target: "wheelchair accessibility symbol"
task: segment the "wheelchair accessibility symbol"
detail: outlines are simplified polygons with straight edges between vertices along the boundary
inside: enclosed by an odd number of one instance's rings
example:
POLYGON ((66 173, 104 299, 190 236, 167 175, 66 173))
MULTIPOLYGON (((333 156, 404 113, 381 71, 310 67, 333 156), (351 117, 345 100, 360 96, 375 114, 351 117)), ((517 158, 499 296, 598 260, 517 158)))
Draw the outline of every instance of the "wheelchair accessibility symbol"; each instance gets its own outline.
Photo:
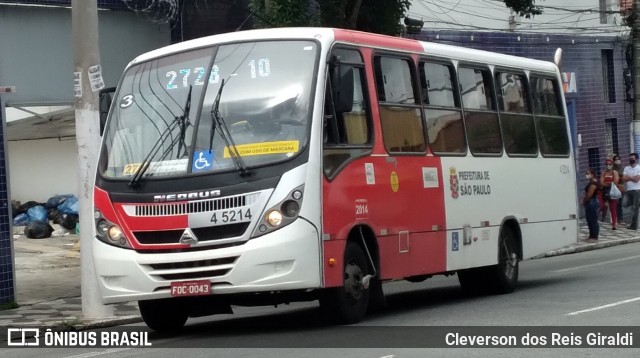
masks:
POLYGON ((202 151, 194 151, 194 157, 192 167, 192 172, 195 172, 209 170, 212 166, 213 159, 214 155, 213 151, 209 152, 207 149, 202 151))

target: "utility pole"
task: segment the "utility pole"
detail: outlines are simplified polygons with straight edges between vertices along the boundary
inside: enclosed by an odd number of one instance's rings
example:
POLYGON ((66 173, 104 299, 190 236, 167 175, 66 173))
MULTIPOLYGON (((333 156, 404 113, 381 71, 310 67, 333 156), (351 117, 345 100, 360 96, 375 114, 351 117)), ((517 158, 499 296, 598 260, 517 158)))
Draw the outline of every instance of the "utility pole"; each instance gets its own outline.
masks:
POLYGON ((104 85, 102 78, 100 65, 98 27, 97 0, 72 0, 72 27, 74 46, 74 70, 75 114, 79 192, 79 200, 81 277, 82 313, 85 318, 103 318, 113 315, 113 308, 102 304, 99 294, 92 254, 92 243, 94 230, 92 202, 94 181, 100 140, 99 129, 99 104, 98 92, 104 85))
POLYGON ((640 54, 640 0, 633 0, 633 12, 631 16, 633 20, 631 32, 633 51, 633 89, 634 93, 633 98, 634 99, 633 106, 633 151, 636 152, 640 151, 640 60, 638 57, 640 54))

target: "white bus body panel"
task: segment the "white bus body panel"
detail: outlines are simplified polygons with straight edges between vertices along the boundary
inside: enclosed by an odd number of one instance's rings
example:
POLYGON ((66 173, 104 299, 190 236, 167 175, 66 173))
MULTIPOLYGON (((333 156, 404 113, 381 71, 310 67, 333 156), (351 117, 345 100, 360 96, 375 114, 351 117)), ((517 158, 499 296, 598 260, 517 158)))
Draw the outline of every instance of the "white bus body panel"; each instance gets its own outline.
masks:
MULTIPOLYGON (((319 234, 315 227, 305 220, 299 219, 288 226, 269 234, 250 240, 243 245, 212 250, 191 252, 142 254, 132 250, 124 250, 94 240, 93 250, 100 290, 104 303, 111 303, 171 297, 169 287, 172 280, 163 280, 151 266, 152 264, 175 263, 204 260, 212 260, 238 256, 228 274, 212 279, 212 295, 223 294, 315 288, 320 286, 320 267, 312 262, 317 262, 320 255, 318 247, 319 234)), ((222 267, 212 266, 206 269, 214 270, 222 267)))
POLYGON ((498 259, 497 250, 500 231, 503 222, 509 219, 515 219, 521 229, 523 258, 530 258, 576 242, 577 238, 577 200, 575 188, 575 172, 571 158, 510 158, 505 156, 501 158, 484 158, 478 157, 442 158, 443 181, 447 227, 447 271, 496 264, 498 259))

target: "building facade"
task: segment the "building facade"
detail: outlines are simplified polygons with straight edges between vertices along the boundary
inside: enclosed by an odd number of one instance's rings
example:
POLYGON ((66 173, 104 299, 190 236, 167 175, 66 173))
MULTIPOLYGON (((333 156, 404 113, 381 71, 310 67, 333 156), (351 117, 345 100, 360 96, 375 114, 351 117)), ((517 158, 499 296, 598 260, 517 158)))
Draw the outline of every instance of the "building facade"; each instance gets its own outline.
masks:
POLYGON ((415 0, 407 16, 423 20, 425 24, 421 32, 410 36, 428 41, 445 43, 543 60, 552 61, 557 47, 563 50, 561 69, 571 132, 576 155, 578 191, 587 183, 583 176, 588 167, 593 167, 599 173, 604 167, 604 160, 618 154, 625 160, 634 147, 632 122, 633 110, 625 85, 625 75, 630 67, 626 52, 629 44, 628 29, 622 20, 629 12, 629 4, 624 1, 600 0, 549 0, 535 3, 542 6, 543 14, 530 19, 519 17, 498 0, 481 0, 443 1, 415 0))
MULTIPOLYGON (((78 194, 77 147, 75 139, 75 120, 73 76, 74 66, 70 0, 50 0, 46 1, 0 1, 0 86, 12 89, 11 93, 0 93, 1 146, 0 151, 0 305, 15 301, 11 222, 11 200, 44 202, 55 194, 78 194)), ((128 62, 139 54, 171 43, 172 33, 171 23, 156 20, 155 15, 161 14, 160 9, 153 14, 132 11, 126 3, 118 0, 98 0, 100 38, 101 72, 105 86, 115 86, 128 62)))

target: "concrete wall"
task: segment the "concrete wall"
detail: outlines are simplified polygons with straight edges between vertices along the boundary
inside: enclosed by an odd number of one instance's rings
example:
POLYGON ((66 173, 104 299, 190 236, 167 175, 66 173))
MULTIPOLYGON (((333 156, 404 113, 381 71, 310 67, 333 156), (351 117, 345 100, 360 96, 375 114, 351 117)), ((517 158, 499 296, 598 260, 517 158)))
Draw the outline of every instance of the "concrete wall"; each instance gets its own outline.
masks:
MULTIPOLYGON (((74 54, 72 34, 71 9, 9 6, 0 5, 0 86, 16 86, 16 93, 5 99, 7 106, 28 102, 74 102, 73 89, 74 54)), ((122 11, 99 11, 100 54, 103 76, 106 86, 115 86, 126 64, 136 56, 146 51, 170 44, 170 29, 168 24, 156 24, 148 20, 145 15, 122 11)))
POLYGON ((47 140, 17 141, 8 142, 8 164, 11 189, 11 199, 20 201, 24 203, 31 200, 43 202, 55 194, 70 194, 78 195, 77 150, 75 140, 45 139, 47 140))

